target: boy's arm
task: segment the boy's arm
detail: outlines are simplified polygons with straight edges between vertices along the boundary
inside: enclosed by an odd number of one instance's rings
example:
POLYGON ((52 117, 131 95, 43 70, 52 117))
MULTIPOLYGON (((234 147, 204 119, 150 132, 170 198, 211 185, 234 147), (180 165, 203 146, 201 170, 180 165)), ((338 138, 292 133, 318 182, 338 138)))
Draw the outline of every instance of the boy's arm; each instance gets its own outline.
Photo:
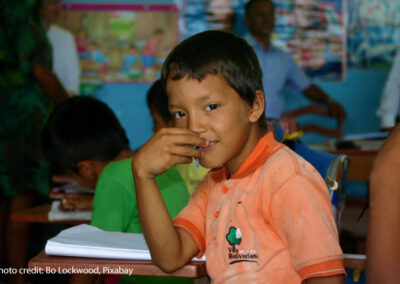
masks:
POLYGON ((344 275, 333 275, 335 276, 322 277, 318 277, 306 279, 305 282, 307 284, 344 284, 345 282, 345 280, 344 275))
POLYGON ((198 249, 188 233, 180 229, 175 228, 165 205, 158 187, 155 181, 155 177, 179 163, 190 163, 193 157, 201 157, 203 153, 199 150, 193 149, 190 145, 198 146, 202 147, 206 146, 204 139, 200 138, 198 134, 186 128, 163 128, 154 135, 137 153, 133 159, 132 166, 136 188, 137 204, 143 232, 152 256, 153 262, 166 271, 173 271, 183 266, 193 257, 197 254, 198 249))
POLYGON ((164 270, 169 272, 178 269, 184 265, 198 253, 198 249, 189 235, 183 230, 175 228, 159 191, 158 187, 154 181, 148 181, 142 180, 135 176, 135 179, 138 208, 140 218, 143 232, 150 250, 153 262, 159 266, 164 270), (139 186, 142 189, 138 190, 139 186))
POLYGON ((337 228, 333 217, 333 213, 327 189, 321 177, 317 176, 316 177, 297 174, 287 181, 279 189, 274 195, 270 209, 272 221, 275 225, 277 233, 280 237, 287 245, 293 266, 305 283, 312 278, 324 281, 332 281, 330 277, 333 279, 341 279, 341 277, 335 278, 338 275, 344 275, 345 273, 342 260, 343 254, 339 245, 337 228))

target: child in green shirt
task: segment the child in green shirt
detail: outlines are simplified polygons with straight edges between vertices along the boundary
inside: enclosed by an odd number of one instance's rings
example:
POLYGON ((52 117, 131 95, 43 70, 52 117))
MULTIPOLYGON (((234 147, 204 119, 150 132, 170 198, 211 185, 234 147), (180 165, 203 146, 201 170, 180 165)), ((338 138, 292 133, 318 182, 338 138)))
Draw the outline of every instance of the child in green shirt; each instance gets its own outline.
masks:
MULTIPOLYGON (((137 210, 135 187, 131 166, 134 153, 129 147, 129 143, 124 130, 112 110, 104 103, 96 99, 85 96, 78 96, 70 99, 55 108, 45 127, 43 135, 43 149, 46 156, 50 161, 67 172, 79 183, 88 188, 95 188, 91 224, 103 230, 134 233, 142 233, 137 210)), ((157 180, 160 190, 169 212, 173 218, 186 205, 189 195, 184 183, 176 169, 172 168, 160 176, 157 180)), ((181 283, 178 281, 191 281, 182 278, 123 276, 121 278, 122 283, 130 282, 139 283, 181 283)), ((64 209, 75 210, 90 209, 92 200, 65 199, 64 209)), ((96 275, 73 275, 72 283, 91 283, 96 279, 96 275)))

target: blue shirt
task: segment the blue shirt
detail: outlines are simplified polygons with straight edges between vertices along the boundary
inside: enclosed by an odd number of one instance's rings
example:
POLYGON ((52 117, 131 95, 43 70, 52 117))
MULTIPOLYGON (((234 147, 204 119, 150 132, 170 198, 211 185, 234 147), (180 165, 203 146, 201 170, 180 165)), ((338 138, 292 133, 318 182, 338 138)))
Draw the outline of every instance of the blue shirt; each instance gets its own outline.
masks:
POLYGON ((311 84, 310 80, 296 64, 290 56, 284 52, 271 45, 269 49, 265 50, 262 45, 255 40, 249 33, 244 38, 246 39, 250 46, 252 46, 259 60, 263 73, 263 81, 266 103, 266 116, 273 118, 280 118, 284 109, 285 105, 283 93, 282 91, 285 86, 288 86, 296 91, 300 92, 307 88, 311 84))

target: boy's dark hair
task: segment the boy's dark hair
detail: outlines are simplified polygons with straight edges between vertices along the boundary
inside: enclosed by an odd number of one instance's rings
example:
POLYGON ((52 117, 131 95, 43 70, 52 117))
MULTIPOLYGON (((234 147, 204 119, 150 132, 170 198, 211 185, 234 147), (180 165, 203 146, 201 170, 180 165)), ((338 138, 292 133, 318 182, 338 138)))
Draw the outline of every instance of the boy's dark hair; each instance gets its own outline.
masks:
POLYGON ((269 0, 252 0, 248 1, 245 5, 245 16, 248 17, 251 9, 252 5, 257 2, 266 2, 271 4, 274 11, 275 9, 275 3, 274 5, 273 1, 269 0))
POLYGON ((113 159, 123 150, 129 149, 129 141, 123 128, 112 110, 104 103, 97 99, 86 96, 77 96, 69 99, 56 107, 51 114, 46 124, 43 132, 42 145, 46 158, 60 168, 70 170, 77 172, 77 163, 84 160, 91 160, 108 161, 113 159))
POLYGON ((172 120, 172 116, 168 108, 168 98, 166 92, 160 79, 156 81, 155 81, 147 93, 147 103, 150 110, 153 106, 156 110, 161 116, 165 123, 167 123, 172 120))
MULTIPOLYGON (((185 40, 175 47, 166 59, 162 69, 162 81, 165 88, 167 79, 178 80, 186 76, 193 79, 200 81, 208 74, 222 76, 226 81, 239 95, 244 100, 250 105, 254 104, 256 90, 263 91, 262 78, 262 73, 257 56, 251 47, 245 40, 234 34, 229 32, 213 30, 199 33, 185 40)), ((265 114, 263 113, 259 120, 260 127, 265 131, 266 127, 265 114)))

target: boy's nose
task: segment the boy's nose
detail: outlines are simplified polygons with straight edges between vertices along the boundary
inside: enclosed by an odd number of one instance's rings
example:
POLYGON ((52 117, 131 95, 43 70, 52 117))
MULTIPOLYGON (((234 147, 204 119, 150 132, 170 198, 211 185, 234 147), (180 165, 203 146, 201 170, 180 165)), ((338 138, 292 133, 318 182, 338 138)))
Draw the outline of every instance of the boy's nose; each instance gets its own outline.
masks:
POLYGON ((188 124, 189 129, 195 132, 200 134, 205 132, 207 129, 206 125, 205 124, 200 117, 194 117, 194 116, 189 118, 189 126, 188 124))

